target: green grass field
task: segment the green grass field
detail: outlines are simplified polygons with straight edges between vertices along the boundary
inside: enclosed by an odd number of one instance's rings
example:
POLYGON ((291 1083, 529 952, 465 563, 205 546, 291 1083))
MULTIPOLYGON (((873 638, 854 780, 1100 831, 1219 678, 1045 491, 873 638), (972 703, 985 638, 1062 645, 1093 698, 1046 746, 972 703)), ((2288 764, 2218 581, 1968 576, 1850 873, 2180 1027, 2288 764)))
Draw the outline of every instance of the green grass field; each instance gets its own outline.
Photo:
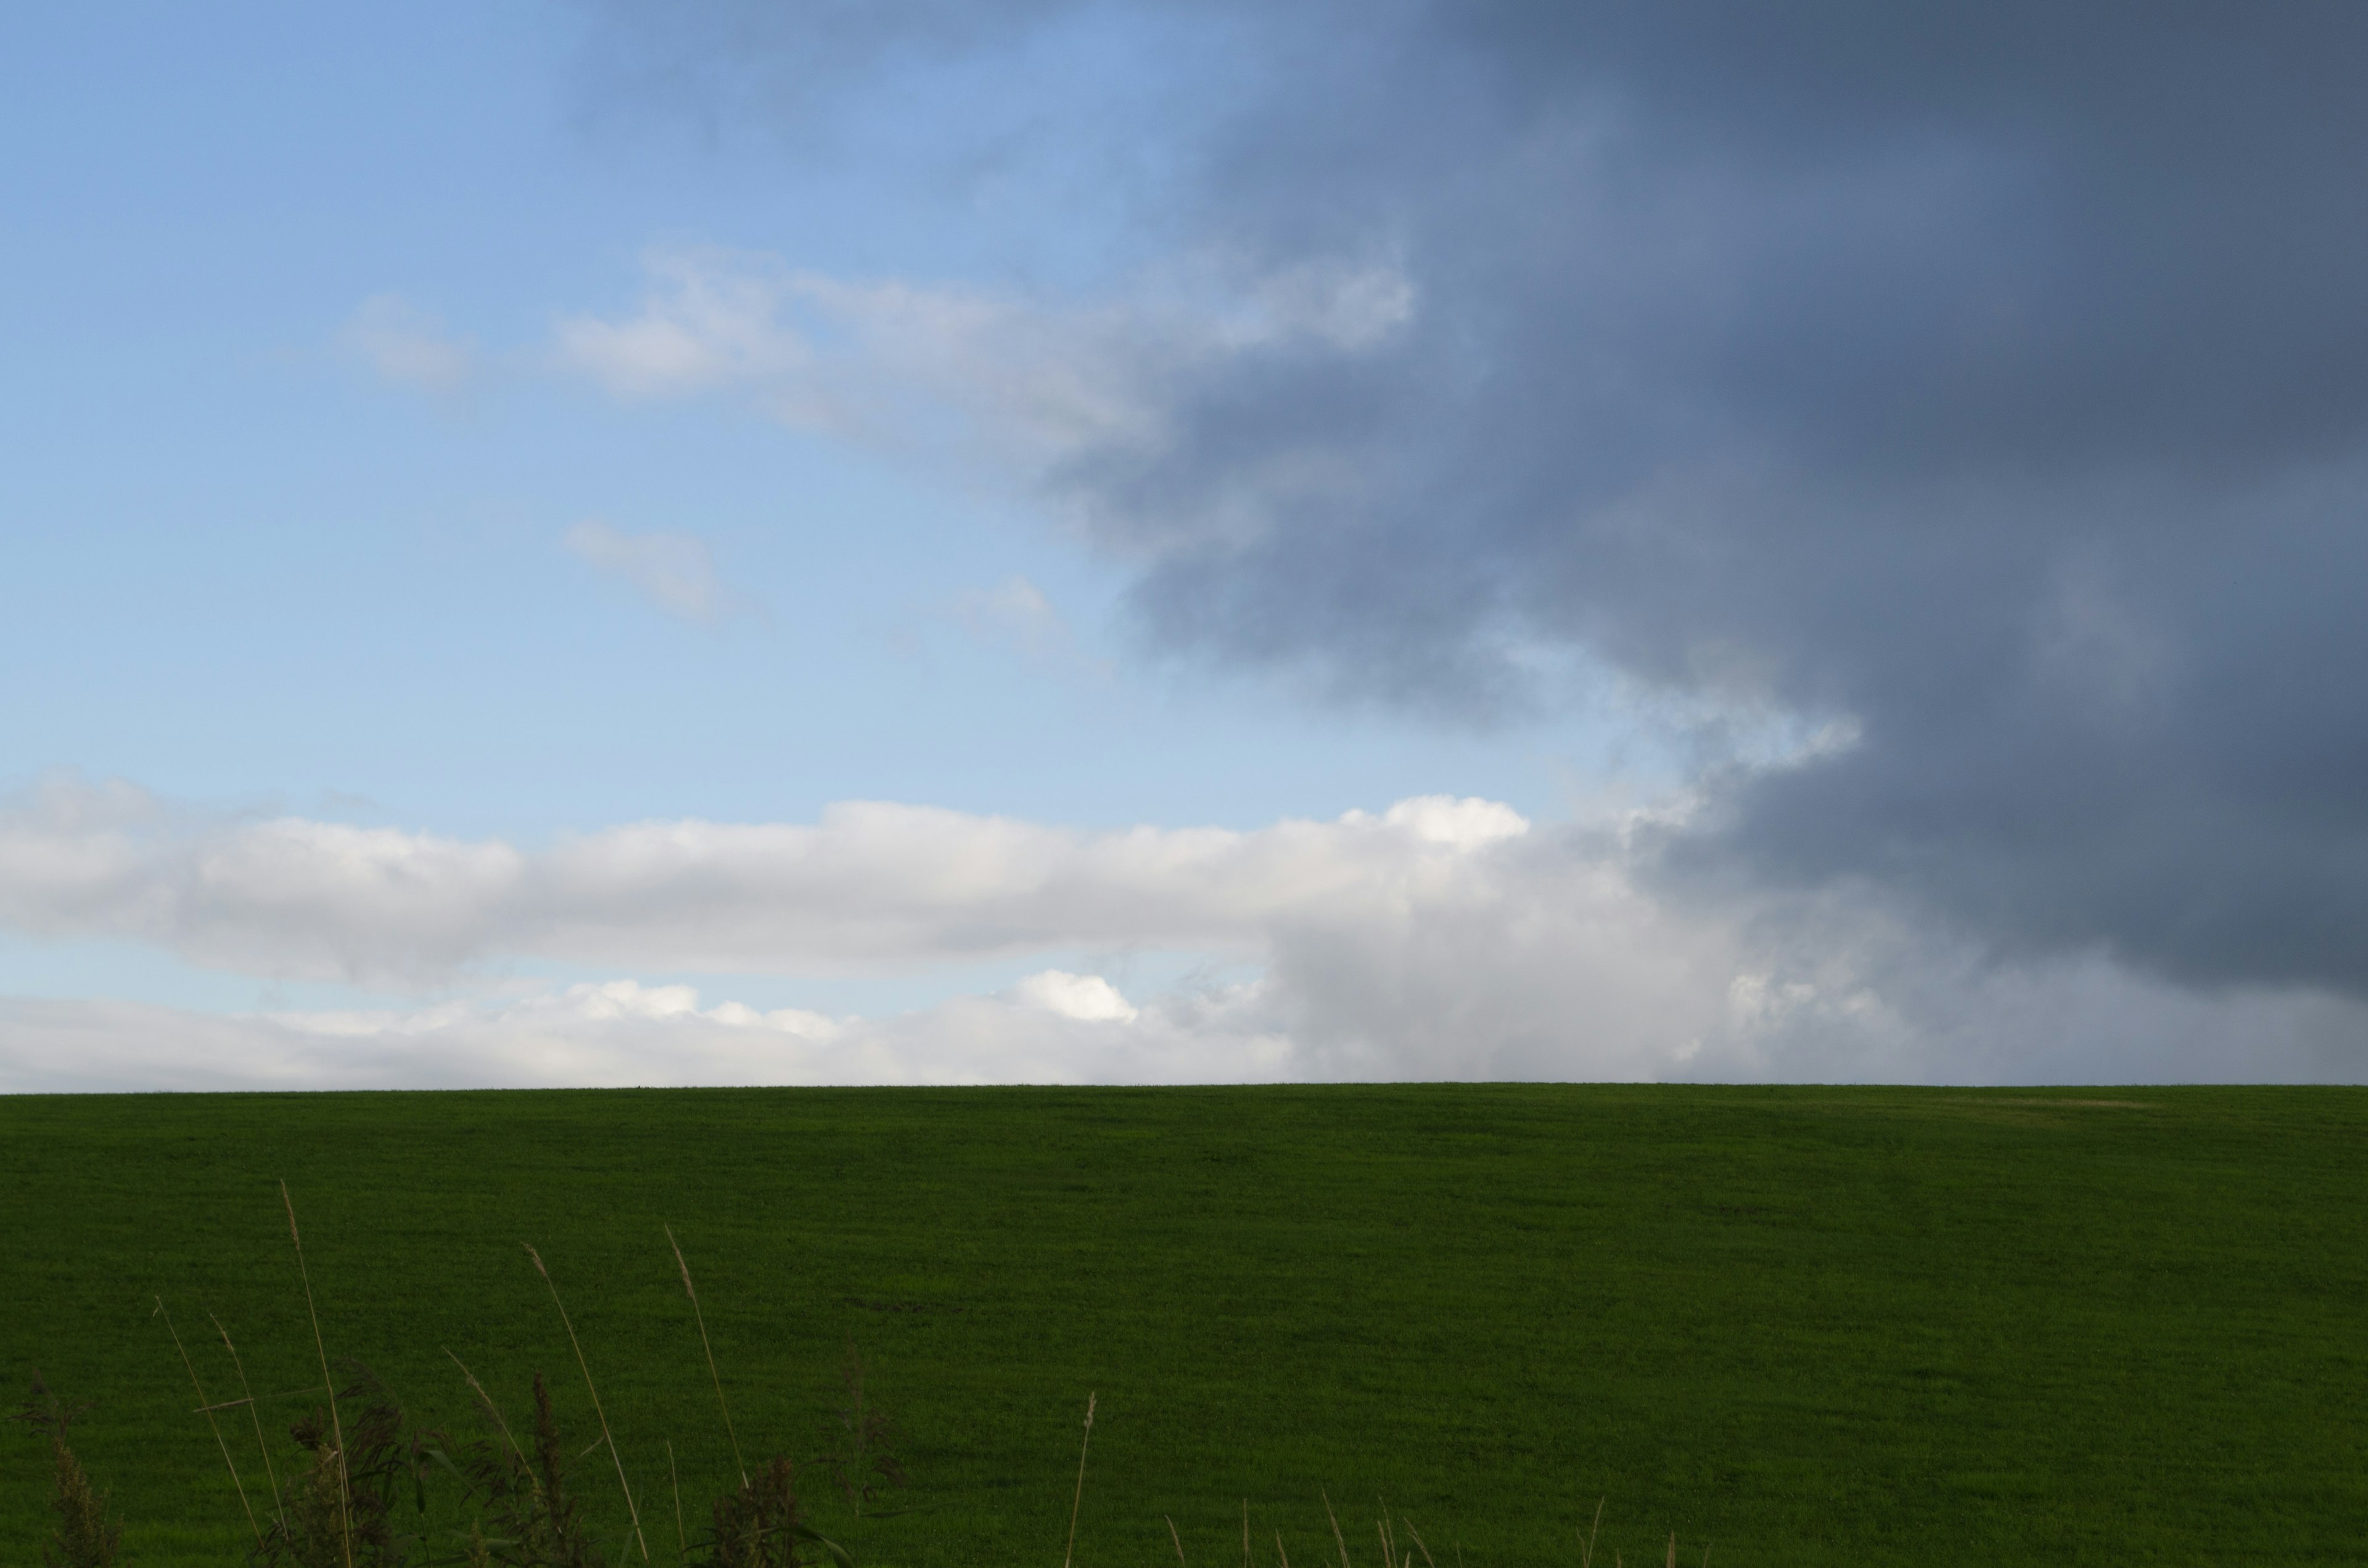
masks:
MULTIPOLYGON (((423 1417, 472 1426, 450 1347, 518 1415, 532 1369, 550 1373, 573 1439, 598 1437, 564 1333, 518 1243, 541 1250, 574 1314, 662 1563, 675 1560, 665 1443, 677 1451, 688 1506, 720 1489, 731 1462, 663 1222, 689 1253, 744 1445, 807 1457, 825 1448, 846 1341, 859 1345, 915 1480, 896 1516, 855 1528, 816 1471, 802 1471, 817 1522, 883 1565, 1060 1563, 1087 1392, 1099 1394, 1076 1553, 1081 1568, 1152 1568, 1175 1557, 1162 1516, 1174 1516, 1192 1568, 1238 1562, 1245 1498, 1265 1568, 1279 1528, 1297 1568, 1333 1557, 1319 1488, 1338 1504, 1357 1568, 1373 1568, 1376 1498, 1410 1518, 1442 1564, 1577 1563, 1573 1529, 1606 1497, 1600 1561, 1659 1562, 1668 1532, 1718 1563, 2368 1562, 2368 1090, 2246 1088, 2059 1092, 1785 1088, 1426 1086, 1163 1090, 694 1091, 0 1098, 6 1226, 0 1346, 19 1389, 34 1364, 66 1396, 98 1402, 76 1445, 126 1523, 130 1563, 232 1562, 243 1552, 244 1519, 151 1296, 165 1297, 216 1400, 236 1392, 206 1312, 230 1326, 261 1394, 318 1381, 275 1178, 293 1191, 330 1354, 367 1362, 423 1417)), ((31 1562, 44 1521, 44 1451, 15 1427, 0 1430, 0 1562, 31 1562)), ((575 1482, 621 1528, 613 1477, 592 1453, 575 1482)), ((293 1392, 265 1403, 282 1429, 306 1404, 293 1392)))

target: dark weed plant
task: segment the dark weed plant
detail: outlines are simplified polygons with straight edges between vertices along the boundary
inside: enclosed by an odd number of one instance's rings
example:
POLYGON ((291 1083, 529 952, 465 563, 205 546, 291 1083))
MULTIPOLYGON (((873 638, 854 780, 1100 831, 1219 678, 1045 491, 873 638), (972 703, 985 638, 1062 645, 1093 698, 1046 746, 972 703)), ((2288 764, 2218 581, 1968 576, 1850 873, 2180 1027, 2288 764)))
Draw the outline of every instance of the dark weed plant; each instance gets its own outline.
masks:
POLYGON ((471 1562, 555 1568, 606 1568, 607 1558, 594 1541, 579 1504, 566 1488, 564 1449, 544 1378, 538 1372, 533 1379, 534 1418, 531 1460, 510 1439, 507 1424, 472 1377, 470 1381, 485 1421, 501 1436, 498 1442, 490 1435, 471 1444, 457 1468, 483 1510, 472 1528, 471 1562))
POLYGON ((97 1492, 67 1441, 70 1426, 91 1408, 88 1404, 68 1406, 50 1391, 36 1370, 32 1376, 30 1398, 10 1417, 25 1423, 47 1439, 51 1451, 52 1481, 51 1502, 54 1521, 51 1536, 44 1544, 42 1561, 50 1568, 108 1568, 115 1562, 121 1528, 108 1517, 105 1494, 97 1492))
POLYGON ((266 1527, 253 1556, 265 1568, 396 1568, 424 1554, 427 1467, 442 1452, 440 1434, 414 1427, 392 1395, 369 1369, 357 1368, 354 1381, 336 1396, 353 1409, 349 1420, 334 1421, 328 1407, 313 1410, 293 1425, 290 1432, 302 1456, 280 1507, 266 1527), (404 1501, 410 1501, 416 1527, 406 1532, 397 1528, 404 1501))
POLYGON ((907 1474, 892 1448, 894 1430, 892 1420, 867 1398, 864 1366, 852 1339, 847 1342, 843 1376, 845 1402, 838 1411, 841 1449, 828 1460, 832 1479, 848 1499, 859 1523, 864 1516, 865 1506, 885 1490, 907 1484, 907 1474))
POLYGON ((704 1568, 791 1568, 802 1562, 798 1550, 801 1543, 815 1546, 841 1568, 854 1568, 854 1559, 845 1551, 802 1522, 792 1483, 792 1465, 785 1457, 765 1463, 738 1491, 718 1499, 713 1506, 712 1526, 705 1544, 704 1568))

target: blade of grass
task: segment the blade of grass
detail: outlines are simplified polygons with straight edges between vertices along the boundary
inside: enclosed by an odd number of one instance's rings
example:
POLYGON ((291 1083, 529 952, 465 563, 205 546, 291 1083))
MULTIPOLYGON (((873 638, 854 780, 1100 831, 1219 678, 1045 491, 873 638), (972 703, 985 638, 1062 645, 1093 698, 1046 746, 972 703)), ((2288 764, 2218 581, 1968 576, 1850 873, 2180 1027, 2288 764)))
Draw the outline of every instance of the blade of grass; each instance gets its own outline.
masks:
POLYGON ((1282 1539, 1278 1528, 1275 1535, 1278 1557, 1281 1568, 1289 1568, 1289 1563, 1282 1539))
POLYGON ((1074 1498, 1072 1521, 1064 1554, 1063 1568, 1070 1568, 1078 1516, 1081 1506, 1083 1483, 1098 1393, 1089 1391, 1088 1406, 1084 1418, 1084 1434, 1081 1442, 1079 1471, 1074 1498))
POLYGON ((1162 1516, 1167 1521, 1179 1562, 1179 1568, 1189 1568, 1177 1528, 1171 1517, 1162 1516))
POLYGON ((736 1442, 708 1335, 703 1321, 703 1313, 682 1251, 667 1225, 663 1228, 677 1258, 681 1278, 693 1310, 719 1405, 744 1489, 748 1485, 747 1473, 736 1442))
POLYGON ((309 1283, 309 1273, 302 1249, 301 1237, 285 1179, 279 1183, 299 1266, 332 1420, 333 1436, 336 1446, 339 1487, 338 1494, 341 1547, 345 1568, 353 1568, 350 1515, 348 1505, 349 1478, 334 1381, 326 1360, 324 1344, 318 1325, 317 1312, 309 1283))
POLYGON ((1595 1513, 1593 1524, 1582 1542, 1582 1568, 1591 1568, 1591 1561, 1605 1500, 1600 1496, 1598 1508, 1595 1513))
POLYGON ((621 1457, 615 1445, 586 1358, 552 1279, 535 1248, 529 1244, 521 1243, 538 1272, 544 1278, 569 1337, 601 1426, 602 1435, 608 1445, 633 1528, 633 1533, 645 1562, 649 1561, 647 1546, 638 1517, 638 1510, 622 1467, 621 1457))
POLYGON ((263 1535, 244 1490, 243 1483, 212 1413, 214 1407, 210 1404, 193 1364, 178 1336, 168 1312, 159 1296, 153 1298, 156 1301, 155 1315, 163 1318, 200 1402, 200 1413, 204 1415, 232 1476, 234 1486, 259 1549, 263 1543, 263 1535))
POLYGON ((259 1414, 243 1368, 243 1363, 226 1329, 213 1314, 208 1313, 233 1360, 249 1412, 255 1434, 272 1489, 275 1518, 285 1527, 285 1507, 276 1477, 276 1471, 260 1423, 259 1414))

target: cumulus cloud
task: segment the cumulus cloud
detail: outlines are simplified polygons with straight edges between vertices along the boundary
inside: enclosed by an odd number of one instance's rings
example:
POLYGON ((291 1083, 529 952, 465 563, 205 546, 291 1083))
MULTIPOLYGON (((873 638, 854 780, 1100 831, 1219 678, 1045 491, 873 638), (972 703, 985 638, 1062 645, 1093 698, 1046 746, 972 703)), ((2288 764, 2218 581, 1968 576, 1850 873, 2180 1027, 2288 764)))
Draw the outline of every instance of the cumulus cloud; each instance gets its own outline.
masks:
POLYGON ((423 392, 451 395, 464 390, 475 377, 479 357, 473 341, 450 334, 439 318, 394 294, 381 294, 367 300, 339 335, 342 345, 382 379, 423 392))
POLYGON ((743 600, 726 587, 717 573, 709 546, 695 535, 667 530, 632 535, 599 518, 589 518, 574 525, 564 537, 565 550, 593 569, 620 581, 662 612, 696 624, 711 624, 746 607, 743 600))
POLYGON ((514 955, 718 972, 868 971, 1081 946, 1255 950, 1270 926, 1319 911, 1385 903, 1485 873, 1490 855, 1530 830, 1508 807, 1478 801, 1419 800, 1326 822, 1286 822, 1256 831, 1142 828, 1095 834, 944 810, 875 802, 837 804, 814 824, 651 822, 570 836, 541 848, 296 818, 224 822, 178 816, 129 788, 54 780, 0 815, 0 926, 38 936, 109 936, 154 942, 197 962, 258 974, 404 986, 514 955))
POLYGON ((885 6, 859 27, 747 5, 632 23, 632 40, 735 113, 794 99, 805 116, 919 60, 1019 61, 1046 30, 1128 17, 1152 40, 1197 24, 1224 48, 1167 52, 1210 79, 1159 210, 1160 237, 1279 279, 1349 256, 1388 256, 1291 332, 1199 339, 1210 351, 1161 353, 1089 312, 872 291, 831 306, 951 404, 1037 434, 1041 494, 1139 572, 1133 604, 1154 637, 1224 660, 1311 671, 1343 693, 1438 713, 1517 713, 1534 692, 1521 650, 1564 646, 1677 695, 1850 725, 1859 741, 1796 769, 1731 771, 1670 869, 1803 893, 1873 885, 1999 952, 2071 957, 2095 949, 2192 987, 2290 983, 2368 994, 2368 684, 2357 585, 2368 576, 2368 211, 2352 197, 2368 118, 2350 72, 2368 43, 2368 12, 2349 5, 1919 8, 1850 0, 1775 8, 1737 1, 1169 6, 1013 3, 885 6))
POLYGON ((2200 998, 2095 955, 2002 963, 1870 896, 1751 894, 1712 900, 1668 897, 1642 874, 1653 816, 1541 826, 1497 802, 1436 798, 1252 831, 1148 828, 1096 834, 909 806, 843 805, 812 824, 638 824, 530 848, 293 819, 221 821, 173 811, 131 790, 56 780, 0 819, 0 926, 29 937, 106 936, 154 942, 199 964, 415 988, 524 956, 619 972, 918 972, 987 958, 1154 949, 1202 954, 1235 977, 1132 994, 1094 966, 1046 967, 999 992, 875 1020, 702 1001, 690 988, 617 980, 529 997, 221 1018, 120 1004, 16 1001, 0 1006, 0 1072, 19 1086, 405 1083, 1213 1081, 1282 1079, 1849 1079, 2022 1082, 2196 1078, 2358 1078, 2368 1066, 2368 1009, 2318 993, 2255 988, 2200 998))

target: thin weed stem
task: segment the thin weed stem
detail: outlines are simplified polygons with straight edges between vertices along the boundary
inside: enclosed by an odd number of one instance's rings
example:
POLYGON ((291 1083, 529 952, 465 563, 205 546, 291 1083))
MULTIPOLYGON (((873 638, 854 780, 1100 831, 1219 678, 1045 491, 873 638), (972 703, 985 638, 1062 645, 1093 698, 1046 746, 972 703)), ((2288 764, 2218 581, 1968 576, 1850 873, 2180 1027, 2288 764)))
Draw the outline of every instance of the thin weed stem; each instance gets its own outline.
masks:
POLYGON ((693 1310, 719 1405, 744 1489, 748 1485, 747 1473, 737 1445, 703 1319, 703 1313, 682 1251, 668 1224, 663 1228, 677 1258, 681 1278, 693 1310))
POLYGON ((1279 1561, 1281 1568, 1289 1568, 1288 1560, 1282 1539, 1278 1528, 1275 1533, 1275 1539, 1279 1561))
POLYGON ((210 1321, 213 1323, 232 1359, 241 1383, 242 1392, 248 1408, 254 1431, 272 1490, 275 1517, 285 1526, 285 1506, 277 1480, 268 1445, 265 1438, 251 1388, 244 1371, 243 1363, 226 1329, 215 1316, 209 1312, 210 1321))
POLYGON ((686 1532, 679 1492, 678 1474, 669 1437, 666 1441, 670 1483, 677 1525, 678 1547, 678 1558, 687 1560, 688 1549, 686 1532))
POLYGON ((1171 1517, 1164 1516, 1170 1530, 1171 1537, 1179 1562, 1179 1568, 1189 1568, 1180 1541, 1180 1536, 1171 1517))
POLYGON ((1089 1391, 1088 1406, 1085 1415, 1081 1444, 1079 1471, 1073 1504, 1072 1521, 1064 1554, 1063 1568, 1070 1568, 1078 1517, 1081 1506, 1083 1483, 1098 1393, 1089 1391))
POLYGON ((1581 1542, 1582 1550, 1582 1568, 1591 1568, 1591 1561, 1605 1500, 1600 1496, 1599 1503, 1590 1529, 1581 1542))
POLYGON ((638 1517, 638 1510, 621 1464, 621 1457, 615 1444, 585 1357, 553 1281, 535 1248, 529 1244, 521 1243, 538 1272, 544 1278, 569 1337, 600 1424, 602 1435, 610 1453, 633 1527, 633 1532, 645 1563, 650 1560, 646 1541, 638 1517))
POLYGON ((155 1296, 155 1315, 162 1317, 188 1374, 200 1403, 200 1414, 204 1415, 232 1476, 234 1486, 259 1548, 263 1542, 263 1536, 247 1498, 242 1482, 192 1362, 177 1335, 177 1332, 160 1296, 155 1296))
POLYGON ((338 1467, 338 1494, 341 1548, 346 1568, 353 1568, 352 1536, 348 1503, 349 1477, 335 1386, 325 1357, 325 1346, 318 1325, 317 1312, 309 1283, 309 1273, 302 1249, 301 1237, 287 1186, 283 1178, 279 1185, 302 1283, 329 1407, 338 1467))

